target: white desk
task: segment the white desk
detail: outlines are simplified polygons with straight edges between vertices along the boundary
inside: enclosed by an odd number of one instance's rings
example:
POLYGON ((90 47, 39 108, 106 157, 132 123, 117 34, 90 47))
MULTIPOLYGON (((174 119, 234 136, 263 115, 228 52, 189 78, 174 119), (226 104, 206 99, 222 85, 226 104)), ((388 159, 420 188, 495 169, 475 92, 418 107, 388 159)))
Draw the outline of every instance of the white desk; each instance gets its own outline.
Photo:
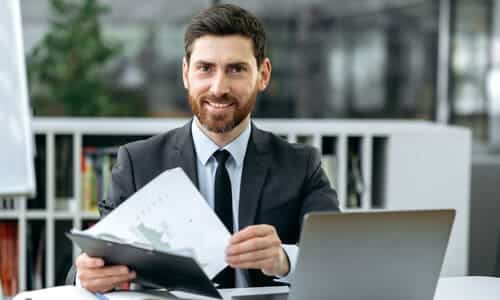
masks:
MULTIPOLYGON (((448 278, 441 278, 438 283, 434 300, 500 300, 500 278, 484 277, 450 277, 448 278)), ((16 300, 23 300, 27 298, 34 300, 52 300, 65 299, 79 300, 79 298, 65 294, 65 287, 22 293, 14 298, 16 300)), ((273 293, 281 293, 289 291, 287 287, 266 287, 262 288, 232 289, 220 290, 225 300, 230 300, 232 296, 247 295, 255 295, 273 293)), ((205 297, 193 297, 193 295, 188 296, 192 299, 210 299, 205 297)), ((183 293, 175 293, 176 295, 183 296, 183 293)), ((80 298, 84 300, 89 298, 80 298)))
MULTIPOLYGON (((488 277, 447 277, 439 279, 435 294, 434 300, 500 300, 500 278, 488 277)), ((232 295, 240 295, 263 294, 271 292, 286 292, 288 288, 284 287, 271 287, 269 288, 253 288, 243 289, 221 290, 225 300, 230 300, 232 295)))
POLYGON ((447 277, 439 280, 435 295, 434 300, 500 300, 500 278, 490 277, 447 277))

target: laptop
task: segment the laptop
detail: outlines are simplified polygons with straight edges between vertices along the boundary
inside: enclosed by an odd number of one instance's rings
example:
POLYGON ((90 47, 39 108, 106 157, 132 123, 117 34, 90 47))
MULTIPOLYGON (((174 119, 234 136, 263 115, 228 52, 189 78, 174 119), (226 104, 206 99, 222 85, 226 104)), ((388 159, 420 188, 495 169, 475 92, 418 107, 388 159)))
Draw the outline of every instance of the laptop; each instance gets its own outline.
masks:
POLYGON ((359 299, 410 300, 432 300, 440 273, 455 214, 454 210, 422 210, 420 211, 391 211, 336 213, 313 213, 306 215, 301 237, 300 250, 294 275, 289 293, 252 296, 233 296, 232 299, 249 300, 359 299))

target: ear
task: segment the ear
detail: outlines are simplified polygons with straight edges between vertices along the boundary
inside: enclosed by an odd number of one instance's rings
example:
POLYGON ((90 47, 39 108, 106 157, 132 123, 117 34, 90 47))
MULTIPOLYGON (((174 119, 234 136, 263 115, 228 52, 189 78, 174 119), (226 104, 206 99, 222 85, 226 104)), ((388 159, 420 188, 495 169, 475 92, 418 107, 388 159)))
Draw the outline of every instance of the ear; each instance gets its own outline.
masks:
POLYGON ((267 87, 269 84, 271 76, 272 66, 270 61, 269 58, 265 58, 261 64, 259 68, 259 72, 258 85, 259 91, 264 91, 267 87))
POLYGON ((189 82, 188 77, 189 65, 185 56, 183 57, 182 72, 182 73, 184 88, 187 89, 189 88, 189 82))

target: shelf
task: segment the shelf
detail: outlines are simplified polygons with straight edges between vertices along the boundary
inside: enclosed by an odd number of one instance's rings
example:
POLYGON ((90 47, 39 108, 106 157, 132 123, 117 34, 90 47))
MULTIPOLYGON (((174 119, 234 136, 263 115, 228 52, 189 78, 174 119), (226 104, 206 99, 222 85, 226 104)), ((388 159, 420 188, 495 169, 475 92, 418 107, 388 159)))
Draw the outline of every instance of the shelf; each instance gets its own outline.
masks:
MULTIPOLYGON (((466 215, 463 211, 467 207, 469 174, 465 168, 470 158, 470 132, 461 128, 436 125, 429 122, 334 120, 301 120, 267 119, 254 121, 258 127, 275 133, 292 143, 304 143, 316 147, 322 155, 322 166, 329 180, 336 190, 341 209, 345 212, 359 212, 372 210, 453 207, 458 211, 454 227, 455 233, 448 246, 453 257, 442 266, 445 275, 465 275, 468 231, 466 215)), ((187 119, 139 119, 35 118, 34 125, 36 149, 37 197, 21 204, 9 204, 13 209, 0 208, 0 223, 18 221, 20 233, 20 251, 20 290, 50 286, 63 283, 63 276, 70 261, 79 253, 62 234, 72 228, 87 228, 99 221, 99 213, 87 210, 96 206, 97 200, 103 198, 109 182, 101 181, 101 187, 88 198, 85 193, 89 179, 82 170, 87 158, 94 159, 93 165, 100 178, 109 178, 114 153, 118 146, 131 141, 148 137, 184 125, 187 119), (109 163, 104 160, 99 155, 109 155, 109 163), (27 275, 37 268, 36 276, 27 275)), ((90 180, 95 183, 97 177, 90 180)))
POLYGON ((71 220, 75 218, 77 214, 76 213, 66 212, 54 212, 53 215, 56 220, 71 220))
POLYGON ((0 223, 2 219, 3 220, 16 220, 19 218, 19 214, 21 214, 17 211, 4 211, 0 210, 0 223))
POLYGON ((98 213, 97 212, 93 213, 95 212, 83 212, 85 213, 81 213, 83 214, 81 215, 83 219, 92 220, 99 220, 100 217, 98 213))
POLYGON ((43 219, 47 217, 48 216, 48 212, 46 211, 41 211, 37 210, 35 211, 27 211, 26 213, 26 217, 29 219, 43 219))

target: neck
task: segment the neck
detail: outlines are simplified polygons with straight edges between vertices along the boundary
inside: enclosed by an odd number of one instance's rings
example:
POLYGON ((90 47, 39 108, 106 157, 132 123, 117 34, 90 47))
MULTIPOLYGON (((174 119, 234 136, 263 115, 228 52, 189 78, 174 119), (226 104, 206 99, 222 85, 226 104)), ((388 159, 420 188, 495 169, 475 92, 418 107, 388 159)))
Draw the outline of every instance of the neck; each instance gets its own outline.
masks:
POLYGON ((248 125, 250 121, 250 113, 243 121, 230 131, 223 133, 218 133, 207 130, 199 121, 196 117, 195 119, 196 125, 201 129, 203 133, 207 136, 216 144, 220 147, 223 147, 231 142, 237 138, 245 129, 248 125))

